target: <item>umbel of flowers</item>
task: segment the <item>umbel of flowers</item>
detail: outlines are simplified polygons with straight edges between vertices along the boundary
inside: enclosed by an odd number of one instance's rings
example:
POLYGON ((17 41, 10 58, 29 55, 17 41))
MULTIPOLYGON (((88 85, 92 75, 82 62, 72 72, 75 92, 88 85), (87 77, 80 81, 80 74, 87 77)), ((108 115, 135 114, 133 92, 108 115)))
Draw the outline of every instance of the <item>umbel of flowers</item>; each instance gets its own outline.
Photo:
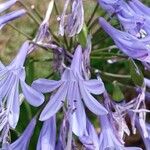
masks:
MULTIPOLYGON (((115 102, 111 96, 109 95, 98 71, 94 71, 95 78, 90 76, 94 69, 90 64, 90 55, 93 51, 92 46, 92 41, 89 34, 84 32, 85 28, 84 7, 83 8, 84 1, 80 0, 65 0, 62 14, 57 18, 59 25, 57 38, 50 29, 49 22, 53 7, 56 7, 57 1, 50 0, 45 16, 40 24, 37 32, 32 41, 27 40, 23 43, 16 56, 9 65, 4 65, 0 60, 0 149, 5 150, 28 150, 36 127, 41 120, 42 126, 37 139, 36 150, 79 150, 77 149, 94 150, 143 150, 139 147, 127 147, 125 141, 125 137, 138 132, 143 140, 145 149, 150 150, 150 125, 146 119, 146 114, 150 112, 146 107, 146 96, 149 100, 147 87, 150 87, 150 79, 144 78, 141 85, 137 85, 133 88, 138 94, 128 102, 124 99, 119 103, 115 102), (31 86, 26 83, 25 61, 31 52, 35 51, 38 47, 42 48, 53 53, 53 60, 55 63, 55 69, 59 74, 58 80, 41 78, 34 81, 31 86), (15 140, 11 142, 11 138, 10 134, 11 130, 15 131, 19 121, 21 103, 20 94, 22 94, 25 100, 31 105, 38 108, 37 112, 21 135, 15 140), (67 36, 71 42, 75 41, 70 51, 68 46, 68 50, 63 46, 61 41, 62 37, 67 41, 67 36), (98 131, 90 116, 92 114, 97 118, 100 131, 98 131), (129 120, 131 128, 126 120, 127 115, 129 120), (60 113, 63 119, 58 119, 60 113), (82 41, 86 41, 83 46, 82 41), (50 95, 47 101, 47 95, 50 95), (75 39, 78 38, 78 43, 75 39)), ((136 74, 140 75, 140 72, 133 59, 137 60, 143 64, 150 71, 150 21, 150 9, 138 0, 97 0, 100 5, 108 14, 110 19, 116 19, 119 23, 121 27, 120 29, 115 28, 102 17, 98 20, 100 25, 104 30, 113 40, 115 45, 126 57, 126 59, 130 59, 133 65, 136 69, 136 74)), ((0 28, 15 19, 20 17, 26 13, 26 10, 20 9, 0 16, 0 28)), ((8 9, 13 5, 19 1, 16 0, 9 0, 0 4, 0 14, 8 9)))

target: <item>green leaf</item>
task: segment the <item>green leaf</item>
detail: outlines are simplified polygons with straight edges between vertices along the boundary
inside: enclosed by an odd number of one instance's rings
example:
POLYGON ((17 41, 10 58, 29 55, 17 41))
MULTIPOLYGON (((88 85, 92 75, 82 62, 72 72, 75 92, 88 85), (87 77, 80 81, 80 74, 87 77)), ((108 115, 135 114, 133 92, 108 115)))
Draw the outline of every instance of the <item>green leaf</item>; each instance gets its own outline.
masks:
POLYGON ((117 85, 117 81, 114 81, 113 84, 114 88, 113 86, 113 95, 112 96, 114 101, 120 102, 121 101, 124 99, 124 96, 118 84, 117 85))
POLYGON ((129 60, 129 64, 130 74, 133 81, 135 85, 139 86, 143 86, 144 80, 144 79, 143 75, 141 71, 134 61, 135 60, 130 59, 132 60, 129 60))
POLYGON ((88 33, 88 29, 86 25, 87 24, 84 24, 82 29, 81 32, 77 35, 77 39, 78 41, 82 46, 83 47, 85 48, 86 46, 88 33))

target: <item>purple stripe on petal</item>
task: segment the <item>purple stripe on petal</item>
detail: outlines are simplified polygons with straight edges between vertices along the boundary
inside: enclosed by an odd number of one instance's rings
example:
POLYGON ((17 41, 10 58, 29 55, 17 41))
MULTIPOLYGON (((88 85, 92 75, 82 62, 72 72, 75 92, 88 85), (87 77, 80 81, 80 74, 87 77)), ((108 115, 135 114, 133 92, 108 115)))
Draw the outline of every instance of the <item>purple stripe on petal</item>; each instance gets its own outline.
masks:
POLYGON ((37 80, 32 83, 32 87, 38 91, 43 92, 41 93, 46 93, 51 92, 58 88, 60 85, 61 87, 62 81, 58 81, 45 79, 39 79, 37 80))
POLYGON ((39 92, 34 89, 26 84, 24 81, 20 80, 21 88, 22 86, 22 91, 26 99, 31 105, 36 106, 36 107, 41 105, 44 101, 44 96, 39 92))
POLYGON ((106 109, 91 95, 86 88, 86 87, 82 81, 80 81, 79 84, 80 89, 83 100, 85 104, 89 109, 91 111, 95 114, 98 115, 106 115, 108 113, 106 109))
POLYGON ((73 124, 72 129, 75 135, 80 136, 86 135, 86 116, 83 104, 81 100, 81 98, 78 86, 76 83, 74 87, 75 99, 75 103, 74 101, 75 105, 74 103, 75 106, 75 110, 73 114, 73 120, 72 118, 73 124))
POLYGON ((40 120, 42 121, 46 120, 51 117, 61 108, 64 103, 67 93, 68 88, 68 84, 67 83, 63 83, 61 87, 58 89, 57 93, 51 96, 50 100, 46 106, 43 110, 40 116, 40 120))

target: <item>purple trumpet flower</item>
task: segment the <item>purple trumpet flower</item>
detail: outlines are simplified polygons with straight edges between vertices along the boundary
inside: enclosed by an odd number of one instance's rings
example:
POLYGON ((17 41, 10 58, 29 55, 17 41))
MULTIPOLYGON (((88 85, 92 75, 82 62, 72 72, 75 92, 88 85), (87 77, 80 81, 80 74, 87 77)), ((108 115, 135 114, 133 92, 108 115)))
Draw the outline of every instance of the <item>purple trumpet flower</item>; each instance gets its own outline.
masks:
POLYGON ((143 39, 139 39, 136 37, 126 32, 120 31, 111 26, 109 23, 107 23, 105 19, 101 18, 99 20, 100 24, 107 33, 111 36, 115 43, 117 47, 127 55, 132 58, 137 59, 143 62, 150 62, 150 48, 148 42, 149 44, 149 37, 143 39))
POLYGON ((70 1, 71 0, 66 0, 64 7, 63 13, 62 14, 60 18, 59 34, 62 36, 64 36, 65 32, 69 37, 75 36, 74 35, 79 33, 81 30, 83 26, 84 22, 84 15, 83 4, 82 0, 73 0, 73 2, 70 1), (67 8, 69 4, 69 2, 73 3, 72 4, 71 9, 71 13, 66 15, 67 8))
POLYGON ((6 10, 10 8, 12 6, 18 1, 16 0, 7 0, 6 2, 0 3, 0 13, 1 13, 6 10))
POLYGON ((144 16, 145 14, 147 17, 150 16, 150 8, 144 5, 141 1, 137 0, 132 0, 128 1, 129 4, 132 8, 134 10, 140 12, 138 13, 144 16))
POLYGON ((83 103, 84 101, 85 104, 94 114, 101 115, 107 114, 107 110, 91 95, 91 93, 97 95, 103 93, 105 89, 104 86, 103 82, 100 80, 93 80, 95 79, 89 80, 85 80, 83 77, 81 67, 82 69, 82 49, 80 45, 76 48, 76 49, 70 68, 66 68, 62 75, 61 80, 57 81, 44 79, 39 79, 33 82, 32 87, 39 91, 44 93, 51 92, 55 90, 55 93, 51 96, 50 100, 42 112, 40 116, 40 120, 45 120, 49 118, 59 111, 59 110, 64 104, 66 99, 67 101, 67 107, 74 112, 72 114, 73 120, 73 131, 76 135, 80 135, 80 136, 84 134, 86 127, 86 117, 83 103), (83 99, 83 102, 80 100, 83 99))
POLYGON ((30 122, 25 130, 19 138, 11 144, 10 145, 6 145, 4 148, 4 150, 6 149, 7 150, 27 150, 29 146, 30 140, 33 134, 35 126, 36 126, 36 118, 33 118, 30 122))
POLYGON ((110 15, 115 14, 120 11, 122 4, 123 6, 125 2, 123 1, 125 0, 98 0, 99 3, 102 8, 107 11, 110 15))
POLYGON ((87 130, 88 134, 86 135, 84 135, 80 137, 79 138, 83 145, 84 145, 85 149, 90 150, 99 150, 99 141, 98 136, 96 132, 94 127, 91 122, 87 119, 87 130))
MULTIPOLYGON (((29 42, 27 40, 22 46, 18 54, 15 59, 11 62, 11 64, 5 67, 1 62, 0 69, 0 101, 3 105, 5 109, 5 113, 7 117, 9 124, 12 128, 15 128, 17 124, 19 117, 19 110, 20 106, 19 97, 19 84, 21 87, 21 89, 26 99, 30 104, 34 106, 38 106, 42 104, 44 100, 44 96, 39 92, 38 92, 34 89, 25 83, 25 70, 24 65, 23 67, 27 55, 29 46, 29 42)), ((0 120, 2 119, 1 117, 0 120)))
POLYGON ((107 115, 102 115, 104 116, 100 116, 101 130, 101 132, 99 138, 99 142, 100 146, 99 149, 102 150, 110 149, 121 150, 142 150, 141 148, 135 147, 124 147, 124 146, 115 135, 115 134, 112 127, 110 123, 107 115))
POLYGON ((0 17, 0 29, 1 29, 9 22, 16 19, 17 18, 21 17, 22 16, 26 13, 26 10, 24 9, 19 9, 21 10, 16 10, 10 13, 4 15, 0 17))
POLYGON ((52 117, 44 122, 43 125, 43 126, 40 133, 37 145, 37 150, 53 150, 55 149, 56 139, 56 119, 54 115, 53 117, 52 117))

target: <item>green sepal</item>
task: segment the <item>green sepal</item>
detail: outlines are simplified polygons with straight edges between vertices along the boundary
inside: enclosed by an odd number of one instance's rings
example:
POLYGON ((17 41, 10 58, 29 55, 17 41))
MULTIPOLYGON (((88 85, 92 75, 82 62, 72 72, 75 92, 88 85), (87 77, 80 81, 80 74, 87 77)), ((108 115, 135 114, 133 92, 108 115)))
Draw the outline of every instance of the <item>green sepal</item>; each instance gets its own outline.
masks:
POLYGON ((115 82, 114 80, 113 85, 113 95, 112 96, 114 101, 120 102, 121 101, 124 99, 124 96, 116 80, 115 82))
POLYGON ((87 47, 86 46, 88 33, 88 29, 85 23, 84 23, 83 27, 81 31, 77 36, 77 39, 79 43, 80 43, 83 48, 87 47))
POLYGON ((130 59, 129 62, 129 66, 131 78, 134 83, 136 86, 141 86, 139 87, 143 86, 144 81, 144 77, 141 71, 134 61, 135 60, 130 59))

